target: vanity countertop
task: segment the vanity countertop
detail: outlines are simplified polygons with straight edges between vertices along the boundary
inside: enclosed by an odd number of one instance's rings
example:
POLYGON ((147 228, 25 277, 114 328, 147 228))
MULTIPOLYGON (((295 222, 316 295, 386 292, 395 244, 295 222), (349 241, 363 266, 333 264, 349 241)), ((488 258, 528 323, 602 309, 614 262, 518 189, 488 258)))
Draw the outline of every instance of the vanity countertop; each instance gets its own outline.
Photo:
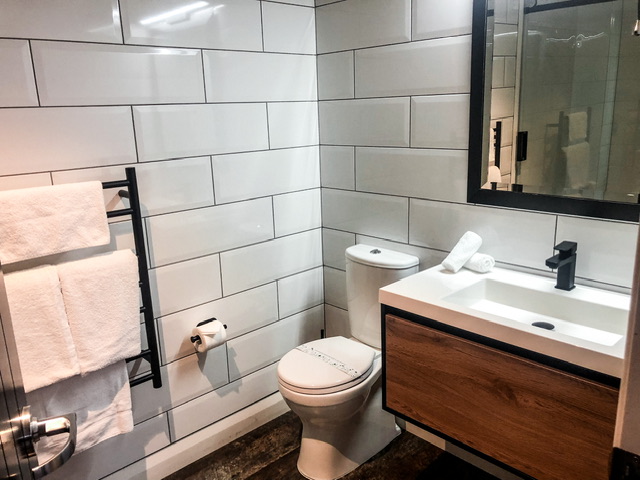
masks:
POLYGON ((496 267, 489 273, 481 274, 465 269, 453 274, 439 265, 402 279, 379 290, 380 303, 474 333, 549 356, 602 373, 620 378, 622 374, 630 296, 623 294, 579 285, 569 292, 555 289, 555 279, 496 267), (532 325, 536 319, 557 325, 555 330, 547 330, 532 325))

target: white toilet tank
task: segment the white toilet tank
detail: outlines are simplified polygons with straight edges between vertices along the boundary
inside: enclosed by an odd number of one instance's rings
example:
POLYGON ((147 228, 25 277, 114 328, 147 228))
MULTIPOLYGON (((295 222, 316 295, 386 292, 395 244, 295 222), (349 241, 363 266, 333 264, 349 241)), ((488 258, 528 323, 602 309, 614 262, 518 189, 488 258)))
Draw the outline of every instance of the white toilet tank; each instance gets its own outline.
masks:
POLYGON ((415 256, 397 252, 388 249, 359 244, 346 249, 346 279, 349 321, 352 336, 358 340, 377 349, 381 349, 381 327, 380 308, 378 300, 378 289, 405 277, 418 272, 419 259, 415 256))

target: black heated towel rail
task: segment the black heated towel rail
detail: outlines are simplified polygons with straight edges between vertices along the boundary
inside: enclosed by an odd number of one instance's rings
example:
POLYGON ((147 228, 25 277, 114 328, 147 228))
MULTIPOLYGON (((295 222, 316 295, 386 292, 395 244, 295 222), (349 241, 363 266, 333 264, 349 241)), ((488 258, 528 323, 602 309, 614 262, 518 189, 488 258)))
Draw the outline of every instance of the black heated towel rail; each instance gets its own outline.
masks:
POLYGON ((139 284, 141 292, 141 303, 140 312, 144 318, 144 323, 147 340, 147 348, 137 355, 126 359, 127 363, 142 359, 150 363, 150 372, 142 375, 134 376, 130 381, 131 387, 152 380, 154 388, 160 388, 162 384, 156 332, 155 328, 147 261, 144 239, 143 228, 135 168, 129 167, 125 169, 126 180, 103 182, 103 189, 125 188, 118 191, 119 196, 129 200, 129 208, 124 208, 107 212, 107 218, 130 216, 132 224, 136 254, 138 262, 139 278, 139 284))

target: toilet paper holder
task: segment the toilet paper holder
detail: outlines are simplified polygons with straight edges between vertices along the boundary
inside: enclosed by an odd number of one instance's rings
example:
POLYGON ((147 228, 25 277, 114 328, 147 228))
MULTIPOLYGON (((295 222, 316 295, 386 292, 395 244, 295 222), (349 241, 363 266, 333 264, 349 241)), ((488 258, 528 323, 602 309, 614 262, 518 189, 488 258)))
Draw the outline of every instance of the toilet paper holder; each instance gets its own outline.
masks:
MULTIPOLYGON (((201 322, 196 325, 196 328, 207 324, 217 320, 214 316, 212 318, 205 320, 201 322)), ((202 342, 202 338, 198 335, 194 335, 190 337, 190 339, 191 343, 202 342)), ((227 325, 223 324, 223 328, 227 329, 227 325)))

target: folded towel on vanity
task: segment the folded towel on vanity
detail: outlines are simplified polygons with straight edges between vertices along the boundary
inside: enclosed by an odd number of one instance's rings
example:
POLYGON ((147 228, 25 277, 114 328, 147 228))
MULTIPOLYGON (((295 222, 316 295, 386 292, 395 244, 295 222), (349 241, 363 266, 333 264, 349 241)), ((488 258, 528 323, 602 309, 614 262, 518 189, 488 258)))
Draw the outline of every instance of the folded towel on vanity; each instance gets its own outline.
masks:
MULTIPOLYGON (((76 376, 34 391, 26 396, 31 408, 32 414, 40 419, 75 412, 77 417, 78 429, 75 455, 103 441, 120 434, 130 432, 133 428, 131 396, 126 363, 122 361, 85 376, 76 376)), ((59 452, 67 437, 65 434, 52 437, 43 437, 36 445, 39 461, 42 463, 59 452)))
POLYGON ((464 268, 480 273, 486 273, 492 270, 495 265, 495 259, 491 256, 487 254, 476 253, 471 256, 471 258, 464 264, 464 268))
POLYGON ((49 265, 11 273, 4 276, 12 323, 14 331, 25 391, 29 392, 73 376, 81 372, 66 314, 56 268, 49 265))
POLYGON ((81 260, 59 264, 57 268, 65 307, 82 374, 101 369, 108 365, 140 353, 141 348, 140 331, 140 309, 137 258, 131 250, 121 250, 81 260))
POLYGON ((445 269, 455 273, 471 258, 473 254, 477 252, 482 243, 482 238, 475 233, 468 230, 460 239, 451 251, 447 257, 443 260, 442 265, 445 269))
POLYGON ((100 182, 83 182, 71 184, 30 188, 0 192, 0 229, 2 236, 0 243, 0 261, 5 264, 88 247, 109 244, 110 236, 104 203, 102 186, 100 182))
POLYGON ((571 113, 567 115, 568 127, 568 139, 569 143, 585 140, 587 136, 588 130, 588 115, 586 111, 571 113))
POLYGON ((574 145, 570 145, 566 147, 561 147, 566 157, 566 161, 567 181, 566 186, 575 189, 584 188, 588 183, 588 177, 590 165, 591 149, 590 144, 586 142, 581 142, 574 145))

